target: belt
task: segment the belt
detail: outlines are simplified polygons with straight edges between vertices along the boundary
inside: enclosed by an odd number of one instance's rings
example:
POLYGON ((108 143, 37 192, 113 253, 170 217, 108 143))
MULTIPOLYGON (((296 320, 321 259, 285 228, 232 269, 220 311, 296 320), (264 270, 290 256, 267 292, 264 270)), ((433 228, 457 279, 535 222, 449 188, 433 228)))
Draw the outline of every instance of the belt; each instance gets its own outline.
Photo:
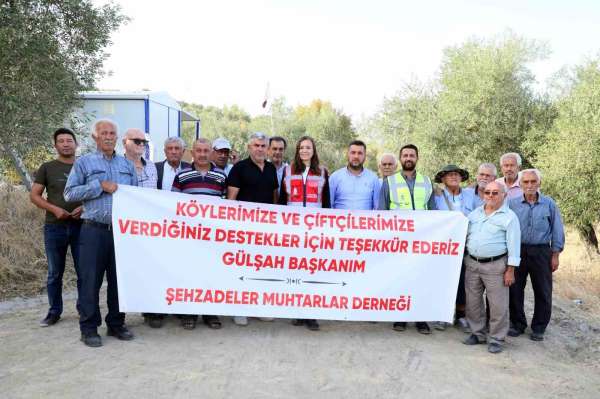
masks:
POLYGON ((108 224, 102 223, 87 219, 84 219, 83 224, 89 225, 94 227, 110 231, 112 230, 112 224, 108 224))
POLYGON ((520 245, 527 247, 550 247, 550 243, 532 244, 523 243, 520 245))
POLYGON ((490 257, 483 258, 485 257, 476 257, 470 254, 469 253, 469 257, 476 261, 480 263, 488 263, 493 261, 498 260, 506 256, 508 254, 506 253, 496 256, 490 257))

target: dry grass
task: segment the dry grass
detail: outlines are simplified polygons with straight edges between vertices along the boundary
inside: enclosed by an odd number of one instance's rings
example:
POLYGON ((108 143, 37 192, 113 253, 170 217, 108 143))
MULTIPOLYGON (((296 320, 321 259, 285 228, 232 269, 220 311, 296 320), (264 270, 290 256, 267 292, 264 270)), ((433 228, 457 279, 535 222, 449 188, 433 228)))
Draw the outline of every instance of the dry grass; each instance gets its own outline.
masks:
MULTIPOLYGON (((0 187, 0 256, 0 300, 16 297, 37 295, 45 291, 47 267, 43 239, 43 224, 44 212, 38 209, 29 202, 28 193, 5 185, 0 187)), ((555 274, 555 294, 569 300, 581 299, 583 303, 581 309, 600 314, 600 256, 590 260, 577 234, 573 232, 568 232, 566 249, 561 256, 561 266, 555 274)), ((65 274, 65 287, 75 287, 75 274, 69 258, 65 274)))
POLYGON ((596 256, 592 258, 589 257, 584 246, 577 233, 568 230, 565 249, 561 256, 561 263, 559 269, 555 274, 554 283, 554 292, 559 296, 571 300, 582 300, 582 308, 596 314, 600 314, 600 257, 596 256))
MULTIPOLYGON (((8 298, 37 295, 44 292, 47 273, 47 263, 44 248, 43 232, 44 212, 30 203, 28 193, 22 189, 14 188, 9 185, 0 185, 0 301, 8 298)), ((69 254, 64 280, 66 288, 75 287, 75 274, 69 254)))

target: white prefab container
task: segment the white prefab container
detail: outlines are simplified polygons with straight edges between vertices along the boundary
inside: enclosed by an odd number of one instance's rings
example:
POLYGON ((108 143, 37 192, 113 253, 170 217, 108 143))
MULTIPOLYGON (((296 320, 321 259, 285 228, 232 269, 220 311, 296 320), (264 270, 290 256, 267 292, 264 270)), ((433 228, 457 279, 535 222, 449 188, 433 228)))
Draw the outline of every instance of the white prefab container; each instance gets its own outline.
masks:
POLYGON ((149 91, 131 92, 109 91, 89 91, 80 93, 83 100, 83 107, 75 112, 76 119, 83 125, 79 128, 89 132, 95 120, 107 118, 117 122, 119 129, 119 137, 117 149, 117 153, 123 153, 122 140, 123 133, 130 128, 138 128, 145 132, 149 143, 146 149, 146 158, 156 162, 164 159, 163 144, 167 137, 181 137, 182 123, 187 122, 195 123, 196 138, 200 136, 200 120, 193 115, 181 109, 177 101, 165 92, 153 92, 149 91))

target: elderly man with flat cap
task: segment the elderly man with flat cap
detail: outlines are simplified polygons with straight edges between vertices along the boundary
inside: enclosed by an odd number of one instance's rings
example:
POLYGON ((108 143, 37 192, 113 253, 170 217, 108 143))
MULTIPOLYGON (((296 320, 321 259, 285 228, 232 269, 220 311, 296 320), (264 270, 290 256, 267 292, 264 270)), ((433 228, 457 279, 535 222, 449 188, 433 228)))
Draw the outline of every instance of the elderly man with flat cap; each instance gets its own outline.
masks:
MULTIPOLYGON (((466 217, 473 210, 474 196, 474 191, 461 188, 461 183, 469 179, 469 174, 466 170, 452 164, 446 166, 435 175, 434 182, 444 184, 434 191, 436 207, 439 210, 462 212, 466 217)), ((465 312, 466 298, 464 281, 465 275, 465 266, 463 262, 461 270, 456 299, 456 309, 455 322, 464 332, 469 328, 465 317, 465 312)), ((444 330, 446 326, 444 322, 436 322, 433 327, 439 330, 444 330)))

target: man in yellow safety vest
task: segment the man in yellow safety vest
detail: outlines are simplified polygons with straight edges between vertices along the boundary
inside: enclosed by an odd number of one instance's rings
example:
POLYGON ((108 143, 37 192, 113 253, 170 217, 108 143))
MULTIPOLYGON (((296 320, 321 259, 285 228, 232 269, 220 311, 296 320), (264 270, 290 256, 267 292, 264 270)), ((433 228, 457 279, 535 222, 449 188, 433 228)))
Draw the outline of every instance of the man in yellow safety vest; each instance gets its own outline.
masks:
MULTIPOLYGON (((436 209, 433 193, 433 187, 430 179, 416 171, 416 167, 418 160, 418 148, 412 144, 407 144, 400 149, 399 156, 401 167, 400 171, 383 179, 380 191, 378 210, 393 210, 397 211, 408 210, 432 210, 436 209)), ((430 334, 431 330, 426 322, 416 322, 417 331, 423 334, 430 334)), ((393 324, 393 329, 397 331, 404 331, 406 328, 406 322, 397 322, 393 324)))

